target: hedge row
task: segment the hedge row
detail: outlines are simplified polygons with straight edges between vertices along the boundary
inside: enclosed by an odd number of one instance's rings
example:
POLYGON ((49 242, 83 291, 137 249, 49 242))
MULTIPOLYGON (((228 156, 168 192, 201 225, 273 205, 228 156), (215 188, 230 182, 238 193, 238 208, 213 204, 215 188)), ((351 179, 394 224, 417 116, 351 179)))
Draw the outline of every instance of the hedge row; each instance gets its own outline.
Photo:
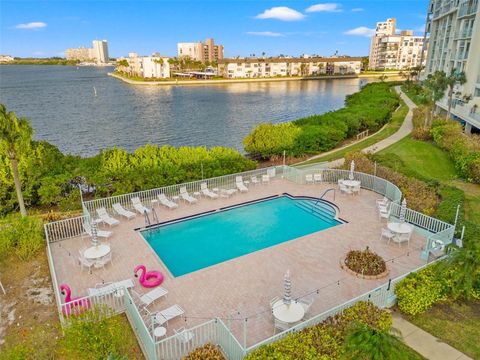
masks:
POLYGON ((284 150, 288 156, 298 156, 331 150, 342 141, 357 134, 362 131, 367 130, 376 131, 389 121, 393 112, 399 105, 399 97, 388 83, 373 83, 367 85, 360 91, 346 97, 344 108, 319 115, 315 115, 299 119, 290 123, 274 125, 270 123, 259 124, 244 140, 245 150, 252 156, 264 158, 269 158, 275 155, 282 155, 284 150))
POLYGON ((480 183, 480 137, 477 135, 466 135, 463 131, 462 126, 457 122, 449 120, 435 120, 432 125, 431 132, 433 139, 438 146, 449 153, 454 162, 459 175, 469 181, 476 183, 480 183))

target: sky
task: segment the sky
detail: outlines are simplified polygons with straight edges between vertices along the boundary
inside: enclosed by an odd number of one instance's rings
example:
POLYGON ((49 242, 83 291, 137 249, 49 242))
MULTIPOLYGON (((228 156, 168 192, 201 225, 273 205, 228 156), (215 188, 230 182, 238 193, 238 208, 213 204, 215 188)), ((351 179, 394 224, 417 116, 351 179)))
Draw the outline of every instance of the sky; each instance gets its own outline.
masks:
POLYGON ((169 56, 176 56, 176 42, 193 42, 213 37, 216 43, 224 44, 226 57, 261 55, 264 51, 267 56, 283 55, 298 56, 302 54, 332 56, 337 50, 339 55, 363 56, 368 54, 371 34, 377 22, 392 17, 397 18, 397 27, 402 30, 411 29, 422 35, 428 0, 377 0, 321 2, 317 1, 241 0, 223 1, 160 1, 88 1, 45 0, 33 1, 10 1, 0 0, 0 53, 21 57, 38 57, 61 56, 66 48, 85 46, 90 47, 93 39, 108 39, 110 57, 124 56, 133 51, 145 56, 155 52, 169 56))

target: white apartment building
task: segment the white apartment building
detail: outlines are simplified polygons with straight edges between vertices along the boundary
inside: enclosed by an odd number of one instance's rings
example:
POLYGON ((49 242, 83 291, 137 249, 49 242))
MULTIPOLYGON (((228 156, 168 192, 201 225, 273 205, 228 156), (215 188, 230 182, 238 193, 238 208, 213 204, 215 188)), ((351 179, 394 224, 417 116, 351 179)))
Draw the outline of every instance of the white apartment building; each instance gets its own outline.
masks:
POLYGON ((204 44, 200 41, 193 43, 177 43, 177 57, 183 57, 188 56, 192 59, 197 61, 214 63, 224 58, 224 49, 223 45, 214 44, 214 38, 207 38, 204 44))
MULTIPOLYGON (((429 45, 425 71, 422 75, 423 78, 438 70, 443 71, 448 75, 452 70, 465 73, 467 81, 464 85, 457 85, 454 90, 454 97, 451 112, 453 118, 465 122, 465 132, 470 133, 473 127, 480 130, 480 8, 478 0, 430 0, 428 10, 426 31, 430 34, 429 45)), ((436 104, 441 109, 448 110, 448 101, 447 96, 436 104)))
POLYGON ((375 35, 372 37, 369 56, 369 69, 395 69, 399 70, 419 66, 424 64, 426 51, 424 44, 424 36, 414 36, 413 31, 409 30, 401 31, 398 35, 396 32, 396 19, 392 18, 382 22, 378 22, 376 26, 375 35))
POLYGON ((140 56, 136 53, 133 52, 128 54, 128 58, 124 58, 128 61, 129 65, 126 69, 122 69, 122 71, 142 77, 147 78, 170 78, 170 68, 169 57, 161 56, 157 53, 153 54, 150 56, 140 56))
POLYGON ((13 57, 9 55, 0 55, 0 63, 5 63, 14 61, 14 57, 13 57))
POLYGON ((355 58, 351 57, 345 58, 332 58, 313 57, 309 58, 255 58, 233 59, 224 59, 218 62, 218 73, 227 78, 252 78, 265 77, 288 76, 306 76, 344 74, 359 74, 361 70, 361 58, 355 58))
POLYGON ((107 40, 93 40, 92 44, 93 44, 92 48, 83 47, 75 48, 70 48, 65 50, 65 55, 68 60, 77 60, 87 62, 95 62, 99 64, 105 64, 109 62, 108 45, 107 40))

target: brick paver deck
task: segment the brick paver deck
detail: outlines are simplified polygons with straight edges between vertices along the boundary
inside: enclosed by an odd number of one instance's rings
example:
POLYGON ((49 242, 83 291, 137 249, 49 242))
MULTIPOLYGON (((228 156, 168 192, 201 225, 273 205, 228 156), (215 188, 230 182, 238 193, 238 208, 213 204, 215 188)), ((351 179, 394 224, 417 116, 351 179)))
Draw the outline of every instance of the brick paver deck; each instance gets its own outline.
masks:
MULTIPOLYGON (((191 327, 214 317, 242 319, 247 318, 247 346, 273 335, 273 321, 269 305, 270 298, 282 297, 284 272, 289 269, 291 273, 293 298, 314 292, 315 301, 308 315, 310 317, 364 293, 387 281, 388 278, 377 280, 363 280, 350 275, 340 268, 339 261, 351 249, 362 249, 368 246, 387 260, 396 259, 388 263, 391 279, 424 264, 419 255, 426 239, 418 234, 413 235, 409 249, 406 245, 388 244, 380 238, 381 227, 386 225, 378 219, 374 200, 380 198, 378 194, 362 189, 360 196, 353 196, 337 194, 334 202, 330 193, 327 197, 340 208, 339 216, 349 222, 341 225, 233 259, 174 279, 140 234, 133 229, 145 226, 143 216, 138 216, 131 221, 123 220, 119 226, 112 228, 114 235, 108 240, 112 246, 113 264, 103 269, 94 269, 91 275, 85 268, 82 272, 77 262, 79 248, 91 245, 88 237, 65 240, 51 244, 56 274, 59 282, 70 284, 74 296, 86 295, 87 288, 103 282, 118 281, 133 277, 133 268, 139 263, 145 264, 148 268, 162 271, 167 277, 162 285, 169 291, 168 296, 151 305, 150 310, 157 311, 177 303, 185 310, 186 318, 178 318, 169 322, 167 335, 173 334, 173 329, 184 326, 191 327)), ((285 192, 295 195, 319 196, 324 190, 335 186, 330 184, 300 185, 278 178, 269 185, 251 186, 248 193, 238 194, 229 199, 214 200, 202 198, 197 205, 181 204, 177 210, 156 209, 162 221, 176 218, 285 192)), ((243 343, 243 332, 244 320, 226 321, 231 327, 238 340, 243 343)), ((135 282, 135 290, 141 293, 148 291, 135 282)))

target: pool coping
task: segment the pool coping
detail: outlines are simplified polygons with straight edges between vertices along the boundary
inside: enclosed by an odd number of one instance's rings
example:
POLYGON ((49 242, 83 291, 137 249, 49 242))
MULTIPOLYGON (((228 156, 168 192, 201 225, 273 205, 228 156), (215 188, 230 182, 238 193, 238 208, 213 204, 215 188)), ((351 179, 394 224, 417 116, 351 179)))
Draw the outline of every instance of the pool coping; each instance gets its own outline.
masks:
POLYGON ((327 200, 307 195, 302 195, 296 196, 285 192, 283 193, 262 198, 248 201, 220 208, 182 217, 175 219, 141 227, 134 229, 155 255, 172 279, 177 279, 191 274, 195 272, 203 271, 219 264, 230 262, 242 257, 247 256, 253 253, 264 250, 300 239, 305 236, 328 230, 329 228, 317 231, 313 233, 298 237, 264 248, 214 264, 205 267, 200 269, 176 276, 171 272, 169 268, 153 248, 147 239, 143 236, 142 232, 146 230, 152 230, 156 228, 182 222, 201 217, 222 211, 227 211, 255 203, 266 201, 284 196, 286 196, 292 199, 307 199, 316 200, 327 203, 335 209, 335 217, 333 218, 339 222, 336 226, 341 226, 349 223, 349 222, 339 217, 340 208, 335 204, 327 200))

